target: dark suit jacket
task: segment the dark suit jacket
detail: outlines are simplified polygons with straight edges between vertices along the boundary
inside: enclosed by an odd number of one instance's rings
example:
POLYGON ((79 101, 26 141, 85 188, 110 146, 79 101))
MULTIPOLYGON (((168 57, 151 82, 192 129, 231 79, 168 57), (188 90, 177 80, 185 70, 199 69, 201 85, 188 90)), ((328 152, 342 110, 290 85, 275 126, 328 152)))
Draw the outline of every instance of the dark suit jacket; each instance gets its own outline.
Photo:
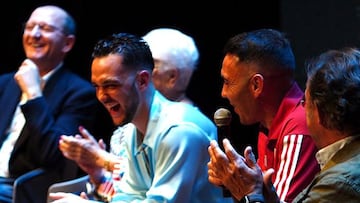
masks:
MULTIPOLYGON (((49 78, 43 90, 43 96, 29 101, 20 107, 26 120, 26 123, 15 145, 9 161, 9 170, 11 178, 15 178, 33 169, 41 167, 48 168, 61 167, 65 158, 62 155, 58 147, 59 139, 61 135, 74 135, 78 133, 78 127, 81 125, 88 129, 93 133, 95 137, 110 137, 113 129, 111 118, 104 108, 96 98, 95 91, 91 84, 87 81, 62 67, 49 78), (103 135, 98 133, 103 129, 103 135)), ((6 131, 12 120, 21 95, 21 91, 14 79, 14 73, 10 73, 0 76, 0 147, 7 136, 6 131)))

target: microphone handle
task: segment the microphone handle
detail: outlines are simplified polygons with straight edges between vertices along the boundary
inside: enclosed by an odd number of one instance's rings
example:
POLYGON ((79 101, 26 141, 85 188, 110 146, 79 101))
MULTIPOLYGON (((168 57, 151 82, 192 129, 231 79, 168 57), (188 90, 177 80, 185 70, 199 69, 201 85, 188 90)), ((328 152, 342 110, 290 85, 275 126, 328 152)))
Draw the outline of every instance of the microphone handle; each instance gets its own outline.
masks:
POLYGON ((223 139, 227 138, 228 140, 230 136, 230 126, 226 125, 222 126, 217 126, 218 142, 220 148, 224 151, 223 142, 222 144, 223 139))

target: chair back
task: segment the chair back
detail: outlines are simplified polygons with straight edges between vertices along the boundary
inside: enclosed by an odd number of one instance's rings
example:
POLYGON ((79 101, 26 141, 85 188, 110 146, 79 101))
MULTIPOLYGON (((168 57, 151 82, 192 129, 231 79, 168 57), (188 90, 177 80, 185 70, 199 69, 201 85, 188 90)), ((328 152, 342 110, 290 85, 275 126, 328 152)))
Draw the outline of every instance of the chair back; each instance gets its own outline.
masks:
POLYGON ((49 196, 50 193, 61 192, 66 192, 70 193, 79 194, 82 192, 90 193, 92 190, 92 186, 90 182, 89 181, 89 177, 90 176, 86 175, 79 178, 74 179, 66 181, 55 183, 50 186, 48 190, 48 195, 47 203, 51 203, 52 201, 49 196))

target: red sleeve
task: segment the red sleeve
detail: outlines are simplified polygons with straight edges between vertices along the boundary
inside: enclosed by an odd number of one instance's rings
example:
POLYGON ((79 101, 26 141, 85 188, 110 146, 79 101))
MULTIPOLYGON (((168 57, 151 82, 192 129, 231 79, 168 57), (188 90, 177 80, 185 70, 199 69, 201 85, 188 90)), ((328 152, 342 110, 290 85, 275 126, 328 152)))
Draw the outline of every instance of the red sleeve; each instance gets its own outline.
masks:
POLYGON ((317 162, 315 158, 316 148, 312 139, 309 135, 296 135, 292 134, 294 135, 285 136, 283 142, 283 147, 281 152, 278 152, 281 156, 280 164, 275 177, 274 184, 280 199, 286 202, 292 202, 296 195, 302 191, 313 179, 316 173, 320 170, 317 162))

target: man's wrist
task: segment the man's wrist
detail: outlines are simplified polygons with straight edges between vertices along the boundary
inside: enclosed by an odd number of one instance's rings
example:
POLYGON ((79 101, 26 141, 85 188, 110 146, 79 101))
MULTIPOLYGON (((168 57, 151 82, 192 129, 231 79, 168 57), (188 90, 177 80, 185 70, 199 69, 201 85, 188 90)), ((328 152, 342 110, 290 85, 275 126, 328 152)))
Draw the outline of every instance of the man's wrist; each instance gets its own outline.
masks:
POLYGON ((107 177, 106 178, 106 173, 105 171, 104 173, 102 168, 101 170, 96 172, 90 173, 88 173, 90 177, 90 182, 91 182, 96 186, 97 186, 106 181, 107 177))
POLYGON ((252 194, 244 196, 244 202, 247 203, 265 203, 264 196, 261 194, 252 194))

